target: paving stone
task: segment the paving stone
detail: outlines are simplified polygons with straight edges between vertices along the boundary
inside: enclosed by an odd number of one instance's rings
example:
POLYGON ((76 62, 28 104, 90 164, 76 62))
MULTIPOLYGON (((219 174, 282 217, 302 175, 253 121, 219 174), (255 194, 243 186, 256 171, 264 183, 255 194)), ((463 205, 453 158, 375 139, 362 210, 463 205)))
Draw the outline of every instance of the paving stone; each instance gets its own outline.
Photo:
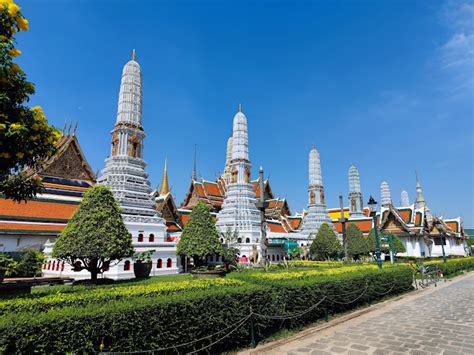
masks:
POLYGON ((367 351, 365 350, 371 349, 367 346, 366 346, 358 344, 353 344, 352 343, 351 348, 358 350, 367 351))
POLYGON ((329 345, 324 343, 318 342, 316 343, 312 343, 307 346, 313 349, 324 349, 328 347, 329 345))
POLYGON ((301 348, 297 349, 298 352, 302 352, 307 353, 305 352, 310 352, 313 350, 309 348, 301 348))
POLYGON ((356 350, 349 350, 348 353, 350 355, 364 355, 368 353, 356 350))
POLYGON ((347 349, 341 347, 337 347, 335 346, 329 349, 331 352, 338 353, 343 353, 347 351, 347 349))
POLYGON ((326 351, 320 350, 315 350, 311 352, 311 355, 330 355, 331 353, 326 351))
POLYGON ((436 347, 430 346, 423 346, 422 350, 425 351, 435 354, 438 354, 442 352, 443 350, 436 347))

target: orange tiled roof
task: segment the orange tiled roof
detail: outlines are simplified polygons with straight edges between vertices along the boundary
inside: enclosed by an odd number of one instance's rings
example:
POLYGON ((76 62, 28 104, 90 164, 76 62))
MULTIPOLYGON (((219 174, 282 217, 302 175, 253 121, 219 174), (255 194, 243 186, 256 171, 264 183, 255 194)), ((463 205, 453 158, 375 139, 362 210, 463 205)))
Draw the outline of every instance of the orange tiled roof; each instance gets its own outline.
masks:
POLYGON ((219 198, 224 198, 224 197, 219 188, 217 183, 211 182, 206 181, 205 183, 204 181, 204 186, 207 193, 207 195, 211 195, 221 197, 219 198))
POLYGON ((286 230, 285 230, 280 222, 272 221, 273 222, 267 221, 267 225, 268 229, 272 232, 281 233, 286 233, 286 230))
MULTIPOLYGON (((363 232, 367 232, 368 234, 372 228, 373 222, 370 218, 370 220, 365 220, 362 219, 358 220, 349 220, 346 224, 346 229, 347 231, 348 224, 352 223, 356 225, 363 232)), ((333 221, 333 225, 334 225, 336 230, 338 233, 342 233, 342 223, 337 221, 333 221)))
POLYGON ((65 227, 65 225, 54 225, 46 224, 22 223, 16 223, 0 222, 0 230, 6 230, 37 231, 49 231, 58 232, 62 231, 65 227))
POLYGON ((63 219, 67 220, 72 217, 73 214, 78 207, 80 202, 70 202, 66 203, 36 200, 33 200, 26 202, 17 203, 10 200, 0 199, 0 216, 15 216, 50 219, 63 219))

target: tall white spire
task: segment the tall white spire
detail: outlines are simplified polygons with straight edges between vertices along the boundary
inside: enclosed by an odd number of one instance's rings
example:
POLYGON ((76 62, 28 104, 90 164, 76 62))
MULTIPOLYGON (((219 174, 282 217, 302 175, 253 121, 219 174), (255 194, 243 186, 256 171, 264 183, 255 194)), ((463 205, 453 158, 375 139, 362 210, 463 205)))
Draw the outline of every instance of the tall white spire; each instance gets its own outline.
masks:
POLYGON ((248 132, 247 121, 246 117, 242 111, 241 105, 239 105, 239 111, 235 115, 233 121, 233 127, 232 150, 232 160, 240 160, 249 161, 248 144, 248 132))
POLYGON ((327 213, 326 208, 320 158, 319 152, 318 152, 313 144, 312 148, 309 153, 309 174, 308 197, 308 212, 303 221, 300 233, 310 239, 315 237, 320 227, 323 223, 327 223, 331 225, 331 221, 327 213))
POLYGON ((409 196, 407 191, 405 190, 404 189, 401 193, 401 206, 404 207, 408 207, 410 205, 409 200, 409 196))
POLYGON ((117 118, 116 122, 126 123, 139 126, 141 127, 142 117, 142 78, 140 66, 136 60, 136 54, 134 49, 132 53, 132 59, 123 67, 119 96, 117 118))
POLYGON ((381 206, 385 206, 383 207, 389 206, 392 202, 390 189, 389 184, 385 181, 384 180, 381 184, 381 206))
POLYGON ((106 164, 98 181, 100 184, 109 185, 122 209, 122 215, 127 226, 132 225, 135 229, 139 223, 143 231, 152 229, 157 238, 161 235, 164 241, 165 233, 165 227, 163 219, 157 215, 154 199, 151 195, 151 188, 145 168, 146 164, 143 158, 143 142, 145 135, 141 123, 141 70, 139 65, 136 61, 136 55, 132 52, 132 60, 125 64, 123 71, 119 97, 118 116, 112 134, 112 142, 111 155, 106 160, 106 164))
POLYGON ((310 149, 309 158, 309 184, 310 186, 323 185, 320 158, 319 152, 318 152, 313 144, 311 151, 310 149))
POLYGON ((352 164, 349 169, 348 173, 349 189, 350 216, 357 217, 364 217, 365 215, 363 211, 362 212, 363 200, 360 185, 360 177, 359 172, 356 166, 352 164))
POLYGON ((240 251, 245 255, 251 251, 247 248, 253 247, 260 248, 259 240, 261 236, 261 227, 260 212, 256 206, 256 198, 254 190, 250 182, 250 170, 251 166, 249 158, 247 118, 243 112, 240 104, 238 111, 235 115, 233 121, 233 130, 232 139, 229 139, 227 147, 228 175, 228 186, 222 208, 217 216, 218 220, 216 225, 221 232, 226 232, 229 228, 238 232, 243 241, 248 240, 251 242, 240 251), (231 157, 229 162, 229 149, 231 149, 231 157))
POLYGON ((416 195, 415 208, 422 208, 426 206, 426 202, 422 191, 420 182, 419 181, 417 173, 416 175, 416 195))

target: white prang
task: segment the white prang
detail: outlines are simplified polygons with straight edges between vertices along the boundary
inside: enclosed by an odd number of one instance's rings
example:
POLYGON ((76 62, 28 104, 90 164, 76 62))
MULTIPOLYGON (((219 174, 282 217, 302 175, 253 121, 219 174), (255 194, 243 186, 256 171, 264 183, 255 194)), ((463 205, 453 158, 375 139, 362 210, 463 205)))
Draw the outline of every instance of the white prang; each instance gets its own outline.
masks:
POLYGON ((381 189, 381 206, 389 206, 392 202, 390 189, 389 185, 386 181, 382 181, 380 189, 381 189))
POLYGON ((401 205, 402 207, 406 207, 410 206, 409 200, 409 196, 407 191, 405 190, 404 189, 401 193, 401 205))
POLYGON ((216 226, 223 234, 228 230, 237 230, 242 243, 239 247, 241 251, 241 256, 249 257, 251 251, 254 246, 258 249, 260 258, 259 242, 261 235, 261 221, 260 212, 256 206, 256 196, 250 181, 250 170, 251 166, 249 158, 248 143, 248 134, 247 121, 246 117, 239 106, 239 111, 234 115, 233 126, 232 140, 228 147, 232 147, 232 157, 229 166, 229 177, 227 189, 222 207, 217 216, 217 221, 216 226))
POLYGON ((324 222, 332 226, 331 220, 327 213, 326 208, 320 160, 320 156, 313 144, 313 146, 309 154, 309 175, 308 198, 308 212, 304 218, 300 232, 300 234, 309 239, 313 239, 316 235, 320 227, 324 222))
POLYGON ((349 187, 349 199, 350 217, 365 217, 365 214, 362 209, 363 203, 363 199, 360 186, 360 177, 359 172, 356 166, 353 163, 350 168, 348 173, 349 187))
MULTIPOLYGON (((143 142, 145 135, 142 125, 142 84, 141 69, 133 51, 132 58, 123 68, 119 97, 117 119, 112 133, 113 139, 111 153, 106 160, 106 164, 97 183, 109 186, 123 211, 122 215, 127 228, 132 235, 134 248, 138 251, 156 250, 152 257, 154 274, 162 274, 177 273, 179 269, 178 262, 175 251, 175 243, 167 242, 167 238, 165 221, 157 214, 155 201, 151 194, 152 190, 145 168, 147 163, 143 160, 143 142), (166 262, 168 258, 172 258, 172 268, 166 268, 166 262), (163 267, 158 269, 157 260, 161 258, 163 267), (149 240, 152 234, 152 241, 149 240)), ((131 271, 124 271, 124 260, 117 266, 120 278, 133 276, 133 266, 131 271)))

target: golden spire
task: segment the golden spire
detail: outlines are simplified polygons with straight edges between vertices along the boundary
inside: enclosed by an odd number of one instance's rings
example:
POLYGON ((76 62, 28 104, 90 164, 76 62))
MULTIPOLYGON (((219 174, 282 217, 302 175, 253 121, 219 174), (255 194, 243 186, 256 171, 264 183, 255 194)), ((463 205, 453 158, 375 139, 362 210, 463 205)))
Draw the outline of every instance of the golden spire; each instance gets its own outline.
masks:
POLYGON ((132 51, 132 54, 131 59, 135 61, 136 61, 136 52, 134 48, 132 51))
POLYGON ((160 196, 165 195, 168 193, 169 193, 168 174, 167 169, 167 157, 165 160, 164 171, 161 185, 160 196))

